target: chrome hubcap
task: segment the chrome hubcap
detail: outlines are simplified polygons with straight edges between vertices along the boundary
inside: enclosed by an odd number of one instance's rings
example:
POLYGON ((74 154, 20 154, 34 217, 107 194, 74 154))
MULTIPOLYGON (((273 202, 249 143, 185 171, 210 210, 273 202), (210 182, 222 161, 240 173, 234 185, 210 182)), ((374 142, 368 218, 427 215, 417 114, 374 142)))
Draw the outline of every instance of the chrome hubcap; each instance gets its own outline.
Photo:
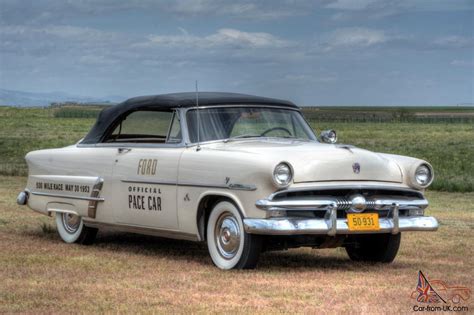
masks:
POLYGON ((218 250, 221 256, 226 259, 232 259, 236 254, 239 248, 241 235, 239 225, 237 220, 232 214, 228 213, 223 213, 217 222, 215 232, 215 239, 218 250))
POLYGON ((71 234, 74 234, 79 228, 81 220, 79 216, 73 214, 67 213, 63 213, 62 215, 62 219, 63 225, 66 231, 71 234))

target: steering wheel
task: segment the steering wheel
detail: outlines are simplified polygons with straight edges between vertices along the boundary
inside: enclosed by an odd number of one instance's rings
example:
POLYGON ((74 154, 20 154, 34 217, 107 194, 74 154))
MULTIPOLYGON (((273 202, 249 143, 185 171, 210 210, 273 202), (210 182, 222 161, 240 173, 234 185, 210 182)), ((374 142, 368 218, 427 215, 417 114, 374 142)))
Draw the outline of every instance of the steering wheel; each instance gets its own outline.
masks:
POLYGON ((292 134, 287 128, 281 127, 275 127, 271 128, 267 130, 260 134, 262 135, 259 136, 264 136, 268 133, 269 133, 273 131, 280 130, 286 132, 291 136, 292 134))

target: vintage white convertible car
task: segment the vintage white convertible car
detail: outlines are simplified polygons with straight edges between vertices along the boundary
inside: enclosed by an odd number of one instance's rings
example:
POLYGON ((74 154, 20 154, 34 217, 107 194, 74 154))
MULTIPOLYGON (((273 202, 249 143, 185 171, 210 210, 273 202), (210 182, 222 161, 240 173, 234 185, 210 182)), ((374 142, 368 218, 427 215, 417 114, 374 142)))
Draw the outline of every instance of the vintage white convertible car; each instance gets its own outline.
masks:
POLYGON ((350 259, 359 261, 391 262, 397 255, 402 231, 435 231, 438 227, 437 219, 423 215, 428 203, 423 193, 433 180, 433 168, 425 161, 408 157, 370 152, 350 145, 337 144, 335 131, 321 132, 319 141, 297 107, 292 102, 240 94, 203 92, 159 95, 133 98, 102 111, 91 131, 77 144, 62 148, 35 151, 27 154, 29 175, 26 189, 18 195, 17 202, 43 214, 55 215, 59 235, 67 243, 92 244, 99 227, 109 227, 130 232, 206 242, 213 264, 223 269, 255 267, 261 251, 304 246, 316 248, 345 247, 350 259))

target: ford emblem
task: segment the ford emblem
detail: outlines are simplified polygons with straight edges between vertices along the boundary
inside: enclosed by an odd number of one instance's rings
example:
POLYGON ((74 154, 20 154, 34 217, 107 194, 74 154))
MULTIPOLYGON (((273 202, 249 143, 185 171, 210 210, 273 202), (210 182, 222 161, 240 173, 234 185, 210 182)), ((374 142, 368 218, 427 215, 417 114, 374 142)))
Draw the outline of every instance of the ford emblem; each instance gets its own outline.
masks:
POLYGON ((360 164, 356 162, 356 163, 353 164, 352 167, 354 173, 359 174, 360 172, 360 164))

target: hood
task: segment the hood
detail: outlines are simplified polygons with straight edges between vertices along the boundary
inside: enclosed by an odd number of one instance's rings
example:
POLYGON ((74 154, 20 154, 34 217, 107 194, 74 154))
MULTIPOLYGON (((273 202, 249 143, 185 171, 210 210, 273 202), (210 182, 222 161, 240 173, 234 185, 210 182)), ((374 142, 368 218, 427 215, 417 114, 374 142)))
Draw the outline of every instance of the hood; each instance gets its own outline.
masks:
POLYGON ((255 154, 257 159, 269 159, 276 164, 282 161, 290 163, 294 170, 294 183, 322 181, 380 181, 402 183, 402 173, 397 163, 381 154, 350 146, 344 145, 288 140, 264 139, 266 140, 257 140, 239 141, 216 144, 212 146, 214 150, 255 154))

